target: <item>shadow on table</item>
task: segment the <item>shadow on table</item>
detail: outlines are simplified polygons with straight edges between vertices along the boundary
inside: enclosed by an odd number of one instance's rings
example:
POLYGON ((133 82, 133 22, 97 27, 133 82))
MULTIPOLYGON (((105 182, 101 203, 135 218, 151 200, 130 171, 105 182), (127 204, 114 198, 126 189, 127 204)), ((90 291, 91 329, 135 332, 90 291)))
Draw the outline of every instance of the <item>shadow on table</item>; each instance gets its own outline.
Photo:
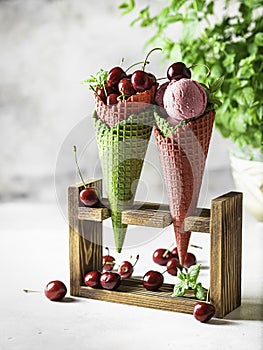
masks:
POLYGON ((249 320, 262 321, 263 319, 263 304, 249 301, 247 301, 246 300, 242 302, 241 306, 227 315, 226 315, 225 319, 230 320, 249 320))

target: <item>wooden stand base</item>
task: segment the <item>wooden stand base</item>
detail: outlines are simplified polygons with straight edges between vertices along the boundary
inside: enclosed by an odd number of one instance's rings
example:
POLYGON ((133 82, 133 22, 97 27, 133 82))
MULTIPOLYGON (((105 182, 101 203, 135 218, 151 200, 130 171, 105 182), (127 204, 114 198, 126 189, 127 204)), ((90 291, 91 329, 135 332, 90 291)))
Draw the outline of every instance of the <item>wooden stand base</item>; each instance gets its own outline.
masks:
MULTIPOLYGON (((145 290, 140 280, 131 278, 122 281, 121 285, 115 292, 102 289, 93 289, 84 285, 84 275, 89 271, 102 268, 103 228, 103 220, 110 216, 109 210, 105 207, 97 208, 82 207, 79 201, 79 192, 84 188, 80 183, 69 187, 68 192, 70 267, 70 291, 71 295, 106 301, 185 313, 192 313, 196 300, 193 294, 189 294, 181 298, 172 298, 173 284, 164 284, 156 293, 145 290)), ((197 209, 195 213, 185 219, 185 230, 206 233, 210 233, 210 298, 216 309, 216 317, 223 317, 241 305, 241 271, 242 249, 242 193, 230 192, 211 201, 211 209, 197 209)), ((163 228, 171 224, 172 220, 169 211, 168 205, 153 203, 137 203, 133 206, 137 209, 123 212, 123 222, 128 224, 163 228)), ((97 188, 98 193, 102 194, 102 180, 89 180, 86 185, 97 188)))

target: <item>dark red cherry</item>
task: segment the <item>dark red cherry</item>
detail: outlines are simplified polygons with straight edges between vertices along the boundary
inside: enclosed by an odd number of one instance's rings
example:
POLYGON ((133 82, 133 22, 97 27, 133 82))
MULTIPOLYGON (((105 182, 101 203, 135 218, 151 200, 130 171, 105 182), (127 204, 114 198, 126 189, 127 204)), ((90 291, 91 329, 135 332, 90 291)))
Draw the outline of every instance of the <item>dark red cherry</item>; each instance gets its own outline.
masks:
POLYGON ((90 271, 85 275, 84 279, 84 283, 88 286, 93 288, 97 288, 100 284, 100 280, 101 274, 99 271, 95 270, 96 271, 90 271))
POLYGON ((93 206, 97 205, 99 202, 99 200, 96 189, 91 187, 87 187, 82 190, 79 195, 80 199, 80 200, 84 205, 92 207, 93 206))
POLYGON ((204 323, 205 322, 209 321, 215 314, 216 310, 214 306, 214 305, 211 304, 206 302, 198 301, 200 302, 195 303, 194 307, 193 312, 194 317, 199 321, 204 323))
POLYGON ((132 274, 134 270, 134 266, 135 266, 139 258, 139 255, 137 255, 136 260, 134 264, 130 264, 132 263, 128 261, 123 261, 120 265, 118 269, 118 273, 120 274, 122 278, 129 278, 132 274))
POLYGON ((45 296, 52 301, 58 301, 62 299, 63 299, 67 292, 67 289, 64 283, 58 280, 54 280, 54 281, 49 282, 46 286, 44 290, 45 296))
POLYGON ((133 266, 129 261, 125 261, 123 262, 122 262, 118 269, 118 273, 120 274, 122 278, 128 278, 132 275, 133 271, 133 266))
POLYGON ((147 72, 148 76, 149 76, 153 83, 153 85, 155 85, 157 80, 156 79, 155 75, 153 73, 147 72))
POLYGON ((157 291, 163 284, 164 279, 163 274, 157 271, 151 270, 144 275, 143 280, 142 282, 144 287, 148 290, 153 291, 157 291))
POLYGON ((171 81, 167 82, 166 82, 160 85, 160 86, 157 90, 155 96, 155 103, 159 106, 163 108, 164 108, 163 100, 163 96, 167 86, 170 82, 171 81))
POLYGON ((109 105, 114 105, 118 103, 118 100, 119 94, 111 93, 111 94, 107 96, 107 99, 106 104, 109 105))
POLYGON ((167 78, 170 80, 179 80, 182 78, 191 78, 191 72, 189 68, 187 68, 183 62, 176 62, 174 63, 168 67, 167 72, 167 78))
POLYGON ((153 254, 153 261, 158 264, 162 266, 165 266, 170 259, 172 258, 172 254, 171 253, 168 249, 160 248, 156 250, 155 250, 153 254))
POLYGON ((131 80, 134 90, 138 92, 142 92, 146 90, 149 90, 153 85, 153 81, 147 73, 141 70, 136 70, 132 75, 131 80))
POLYGON ((98 88, 96 92, 98 97, 106 104, 107 102, 107 97, 111 94, 115 92, 116 92, 112 87, 106 86, 104 87, 98 88))
POLYGON ((108 251, 108 254, 103 256, 103 271, 111 271, 113 268, 115 264, 115 259, 114 257, 110 255, 109 249, 108 247, 104 248, 108 251))
POLYGON ((167 272, 170 274, 174 276, 176 276, 178 271, 177 272, 177 268, 180 268, 181 270, 182 266, 180 264, 178 259, 176 258, 172 258, 167 262, 166 266, 167 270, 167 272))
POLYGON ((107 81, 108 86, 114 87, 118 87, 117 86, 119 82, 122 78, 126 77, 126 73, 124 72, 122 68, 117 66, 111 69, 108 74, 107 81))
POLYGON ((178 248, 176 247, 174 247, 171 251, 173 257, 177 258, 179 260, 178 252, 178 248))
POLYGON ((107 271, 107 272, 102 273, 100 279, 100 283, 102 287, 103 288, 109 290, 114 290, 118 288, 120 286, 121 282, 121 278, 120 274, 111 271, 107 271))
POLYGON ((126 96, 129 96, 134 94, 137 92, 134 89, 130 78, 124 78, 120 80, 118 84, 118 89, 120 93, 126 96))
POLYGON ((191 253, 188 252, 186 255, 184 262, 183 266, 184 264, 184 268, 185 267, 189 268, 190 266, 195 265, 197 261, 195 255, 191 253))

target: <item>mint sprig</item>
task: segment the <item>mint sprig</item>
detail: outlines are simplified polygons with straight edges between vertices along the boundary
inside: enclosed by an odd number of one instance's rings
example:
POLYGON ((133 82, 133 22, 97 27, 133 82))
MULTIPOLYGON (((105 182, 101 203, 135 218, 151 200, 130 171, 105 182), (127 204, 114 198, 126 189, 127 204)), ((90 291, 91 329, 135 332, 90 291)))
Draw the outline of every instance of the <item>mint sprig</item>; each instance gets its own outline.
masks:
POLYGON ((203 287, 201 283, 202 282, 197 282, 201 267, 201 263, 196 265, 192 265, 185 273, 182 270, 178 269, 178 275, 177 273, 178 281, 174 286, 172 297, 180 297, 184 296, 186 292, 191 288, 194 292, 195 297, 200 300, 205 300, 205 295, 203 287))
POLYGON ((86 79, 81 82, 83 84, 88 84, 89 88, 94 91, 95 90, 98 88, 102 88, 101 87, 106 85, 106 80, 108 75, 108 71, 104 70, 105 69, 100 69, 95 75, 91 75, 90 77, 86 79))
POLYGON ((206 92, 207 98, 207 106, 205 112, 205 113, 212 109, 214 109, 214 105, 217 105, 219 108, 222 104, 222 102, 217 98, 216 98, 214 94, 219 90, 223 84, 224 80, 224 76, 222 76, 214 81, 211 85, 209 82, 208 86, 202 83, 200 84, 202 85, 206 92))

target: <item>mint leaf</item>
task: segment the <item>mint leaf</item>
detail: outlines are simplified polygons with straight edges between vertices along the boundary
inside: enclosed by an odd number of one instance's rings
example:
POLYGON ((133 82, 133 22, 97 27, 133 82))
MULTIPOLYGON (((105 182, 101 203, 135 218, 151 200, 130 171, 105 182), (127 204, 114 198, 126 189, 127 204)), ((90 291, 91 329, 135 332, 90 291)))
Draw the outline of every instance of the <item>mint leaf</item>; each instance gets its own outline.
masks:
POLYGON ((204 290, 201 283, 197 283, 194 289, 194 293, 196 298, 200 300, 205 300, 205 297, 204 290))
POLYGON ((176 283, 174 287, 172 297, 179 297, 183 296, 188 289, 188 285, 187 283, 183 281, 180 281, 176 283))
POLYGON ((94 90, 103 86, 104 86, 108 75, 108 71, 104 70, 105 69, 101 69, 94 75, 92 75, 87 79, 81 82, 83 84, 88 84, 90 89, 93 90, 94 90))
POLYGON ((192 265, 189 269, 186 275, 186 277, 189 283, 191 283, 192 286, 195 286, 196 284, 196 282, 200 272, 201 266, 200 264, 196 265, 192 265))
POLYGON ((181 281, 185 281, 186 280, 186 276, 178 267, 177 269, 178 273, 177 271, 177 276, 181 281))
POLYGON ((221 87, 224 81, 224 76, 223 76, 219 78, 210 86, 210 89, 209 89, 211 93, 213 93, 219 90, 221 87))

